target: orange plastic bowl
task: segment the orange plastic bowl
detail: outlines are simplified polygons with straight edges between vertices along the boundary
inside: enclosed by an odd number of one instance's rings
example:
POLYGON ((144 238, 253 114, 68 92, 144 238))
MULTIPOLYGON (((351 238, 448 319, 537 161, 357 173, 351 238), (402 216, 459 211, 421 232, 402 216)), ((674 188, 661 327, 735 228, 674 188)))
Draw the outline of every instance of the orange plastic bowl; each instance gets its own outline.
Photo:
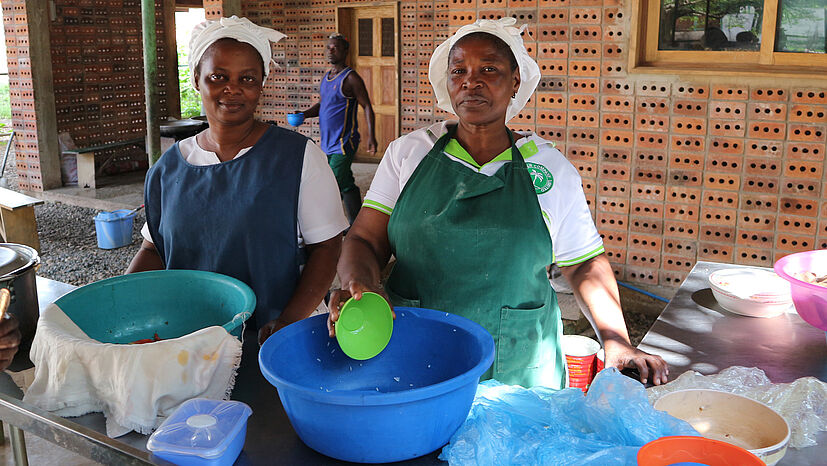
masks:
POLYGON ((647 444, 640 448, 637 457, 638 466, 666 466, 684 462, 697 463, 712 466, 765 466, 764 462, 758 457, 743 448, 724 442, 701 437, 687 436, 672 436, 660 438, 647 444))

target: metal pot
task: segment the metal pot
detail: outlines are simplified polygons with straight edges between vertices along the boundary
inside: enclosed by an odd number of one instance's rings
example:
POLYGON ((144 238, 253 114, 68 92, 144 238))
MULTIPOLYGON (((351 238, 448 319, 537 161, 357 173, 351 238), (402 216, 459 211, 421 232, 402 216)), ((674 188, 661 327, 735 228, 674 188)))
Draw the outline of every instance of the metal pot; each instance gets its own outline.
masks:
POLYGON ((22 339, 17 353, 8 369, 14 371, 27 369, 33 366, 29 358, 29 353, 36 329, 39 312, 35 273, 40 264, 40 258, 36 250, 28 246, 11 243, 0 243, 0 287, 9 289, 11 296, 8 312, 17 318, 22 339))

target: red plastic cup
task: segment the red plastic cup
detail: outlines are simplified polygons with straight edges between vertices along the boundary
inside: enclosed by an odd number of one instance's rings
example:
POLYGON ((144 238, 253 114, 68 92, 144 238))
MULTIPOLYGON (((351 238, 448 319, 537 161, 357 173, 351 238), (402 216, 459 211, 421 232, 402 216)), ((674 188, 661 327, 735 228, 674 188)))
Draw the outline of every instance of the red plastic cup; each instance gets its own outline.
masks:
POLYGON ((591 382, 591 378, 569 378, 569 383, 568 388, 579 388, 585 393, 587 392, 590 386, 591 382))
POLYGON ((581 388, 585 391, 592 380, 594 376, 595 357, 600 347, 598 342, 588 337, 577 335, 563 335, 561 342, 561 346, 566 358, 569 377, 569 386, 574 387, 581 388))
POLYGON ((582 386, 582 385, 586 385, 590 383, 593 379, 592 377, 588 376, 574 376, 570 375, 569 377, 570 385, 577 383, 578 384, 582 386))
POLYGON ((603 370, 605 366, 605 353, 604 349, 601 349, 597 352, 596 357, 596 372, 599 372, 603 370))

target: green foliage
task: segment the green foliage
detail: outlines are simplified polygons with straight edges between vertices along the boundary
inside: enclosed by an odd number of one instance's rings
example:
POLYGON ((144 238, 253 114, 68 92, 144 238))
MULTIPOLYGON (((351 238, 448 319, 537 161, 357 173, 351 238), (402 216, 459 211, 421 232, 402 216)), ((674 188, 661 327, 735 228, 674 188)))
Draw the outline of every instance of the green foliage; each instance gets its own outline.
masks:
MULTIPOLYGON (((181 111, 181 118, 188 118, 201 115, 201 101, 199 93, 193 88, 190 82, 190 71, 188 66, 179 66, 178 71, 178 75, 180 91, 181 111)), ((182 45, 178 47, 178 61, 179 65, 187 65, 187 53, 185 47, 182 45)))
POLYGON ((777 51, 807 53, 827 53, 827 4, 822 0, 783 0, 780 7, 781 9, 777 34, 777 51))
POLYGON ((670 10, 674 10, 674 14, 679 18, 687 16, 692 17, 703 17, 708 15, 711 24, 717 24, 724 16, 731 15, 737 15, 751 10, 755 12, 758 17, 762 16, 764 0, 664 0, 663 5, 664 11, 670 10))
POLYGON ((5 120, 11 119, 10 97, 9 92, 9 85, 7 81, 0 84, 0 119, 5 120))

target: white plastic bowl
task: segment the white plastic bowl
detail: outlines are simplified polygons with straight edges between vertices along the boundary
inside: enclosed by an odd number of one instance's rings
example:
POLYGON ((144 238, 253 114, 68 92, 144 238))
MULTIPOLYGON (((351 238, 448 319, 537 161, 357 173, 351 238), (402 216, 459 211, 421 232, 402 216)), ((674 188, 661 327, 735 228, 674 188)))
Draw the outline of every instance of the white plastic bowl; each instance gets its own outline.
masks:
POLYGON ((776 464, 785 455, 790 436, 790 428, 785 419, 771 408, 757 401, 738 395, 720 391, 700 389, 691 389, 673 392, 665 395, 654 403, 654 408, 682 420, 686 421, 704 437, 729 443, 746 449, 763 460, 769 466, 776 464))
POLYGON ((753 268, 737 268, 716 271, 709 276, 710 287, 716 299, 722 307, 731 312, 744 316, 768 318, 777 316, 787 311, 792 306, 792 301, 789 284, 783 279, 772 272, 753 268))

